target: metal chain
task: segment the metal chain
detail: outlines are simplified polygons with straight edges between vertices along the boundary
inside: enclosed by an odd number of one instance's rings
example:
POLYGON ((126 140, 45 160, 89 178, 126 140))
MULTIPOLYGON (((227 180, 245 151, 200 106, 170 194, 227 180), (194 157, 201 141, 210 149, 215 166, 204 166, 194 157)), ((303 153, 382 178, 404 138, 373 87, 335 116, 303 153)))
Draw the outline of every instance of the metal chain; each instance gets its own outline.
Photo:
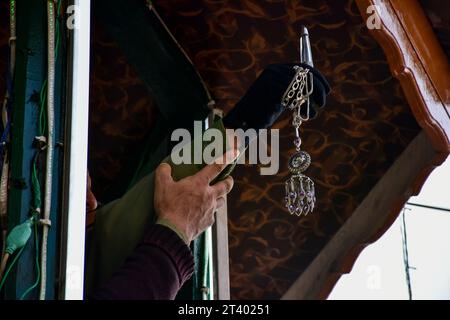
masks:
POLYGON ((300 114, 300 108, 296 108, 294 111, 293 117, 292 124, 294 127, 295 131, 295 135, 294 144, 296 148, 297 151, 300 151, 300 149, 302 141, 300 137, 300 131, 299 129, 302 123, 302 120, 300 114))
POLYGON ((296 153, 291 156, 288 165, 289 169, 293 175, 285 182, 285 203, 290 213, 299 216, 306 215, 313 210, 316 202, 314 186, 314 182, 302 173, 308 168, 311 163, 311 156, 306 152, 301 150, 302 141, 300 137, 300 127, 304 121, 310 120, 310 96, 313 90, 313 76, 308 69, 297 66, 295 66, 296 73, 288 88, 282 98, 282 105, 293 111, 293 118, 292 123, 295 133, 294 145, 296 149, 296 153), (302 113, 302 106, 306 106, 306 112, 302 113))
POLYGON ((282 99, 282 105, 293 111, 293 117, 292 124, 295 130, 295 135, 294 144, 297 151, 300 151, 301 144, 302 142, 300 136, 299 129, 303 121, 309 120, 310 110, 309 101, 309 97, 312 92, 312 74, 306 69, 299 66, 295 66, 296 74, 291 82, 282 99), (301 112, 301 107, 306 104, 306 117, 302 117, 301 112))

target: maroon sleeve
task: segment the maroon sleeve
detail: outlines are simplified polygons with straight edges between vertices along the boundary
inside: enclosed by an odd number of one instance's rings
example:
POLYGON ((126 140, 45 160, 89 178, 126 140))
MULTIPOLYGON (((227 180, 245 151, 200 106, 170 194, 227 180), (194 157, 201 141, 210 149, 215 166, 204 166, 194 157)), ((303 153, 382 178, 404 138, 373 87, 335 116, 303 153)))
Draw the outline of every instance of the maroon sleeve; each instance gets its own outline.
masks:
POLYGON ((155 224, 148 229, 144 238, 143 242, 139 244, 131 255, 127 259, 122 267, 107 281, 88 298, 98 300, 118 299, 123 300, 134 299, 139 300, 174 299, 178 291, 186 280, 192 275, 194 267, 194 259, 190 249, 178 235, 172 230, 166 226, 155 224))

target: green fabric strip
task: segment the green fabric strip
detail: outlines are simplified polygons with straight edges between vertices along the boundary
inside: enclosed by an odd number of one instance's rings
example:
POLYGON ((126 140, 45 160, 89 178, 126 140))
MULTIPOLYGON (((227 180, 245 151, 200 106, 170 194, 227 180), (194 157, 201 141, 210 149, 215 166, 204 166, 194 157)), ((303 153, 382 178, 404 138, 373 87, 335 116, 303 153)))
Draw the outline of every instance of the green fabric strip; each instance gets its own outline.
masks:
MULTIPOLYGON (((109 278, 124 262, 126 258, 143 238, 145 230, 150 224, 155 223, 155 217, 153 204, 154 182, 154 172, 151 172, 138 182, 119 199, 105 205, 97 210, 94 227, 88 232, 86 239, 86 254, 85 287, 87 293, 91 292, 94 288, 109 278)), ((162 161, 171 165, 173 178, 177 181, 185 177, 193 175, 203 168, 206 164, 188 164, 174 165, 169 155, 162 161)), ((222 133, 227 150, 229 149, 225 133, 225 129, 221 120, 216 118, 209 130, 218 128, 222 133)), ((213 183, 226 178, 232 171, 235 165, 229 165, 213 183)), ((203 141, 201 136, 195 136, 191 144, 192 149, 195 142, 203 141)), ((210 143, 202 143, 203 149, 210 143)))

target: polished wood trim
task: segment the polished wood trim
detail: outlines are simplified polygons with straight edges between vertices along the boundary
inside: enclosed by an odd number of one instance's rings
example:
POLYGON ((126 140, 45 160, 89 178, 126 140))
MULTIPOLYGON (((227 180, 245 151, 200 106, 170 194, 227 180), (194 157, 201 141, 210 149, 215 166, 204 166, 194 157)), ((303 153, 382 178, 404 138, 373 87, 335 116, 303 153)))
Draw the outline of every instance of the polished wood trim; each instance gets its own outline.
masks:
MULTIPOLYGON (((213 276, 214 298, 216 300, 230 300, 230 274, 229 251, 228 217, 227 201, 227 197, 225 197, 225 202, 224 206, 218 209, 216 213, 216 220, 212 227, 213 265, 213 276)), ((209 122, 211 123, 216 116, 223 117, 223 110, 214 107, 214 102, 210 102, 209 108, 210 106, 212 111, 209 115, 209 122)))
POLYGON ((219 300, 230 300, 230 281, 229 258, 228 228, 227 200, 225 197, 225 205, 217 210, 216 215, 216 223, 212 226, 213 238, 213 247, 214 267, 213 271, 214 275, 214 299, 219 300))
POLYGON ((450 153, 450 105, 448 101, 449 97, 450 69, 448 61, 432 30, 430 25, 417 0, 355 0, 364 20, 367 21, 370 15, 367 11, 368 6, 376 6, 378 15, 381 22, 381 28, 369 30, 372 35, 380 45, 384 51, 392 73, 399 81, 415 117, 420 125, 427 133, 436 150, 446 153, 450 153))
POLYGON ((437 92, 441 100, 446 107, 447 111, 450 111, 450 64, 446 55, 434 32, 434 31, 420 3, 416 0, 390 0, 390 3, 408 38, 417 54, 417 57, 425 68, 430 80, 437 92))
POLYGON ((326 245, 302 274, 284 295, 281 299, 322 299, 326 298, 341 275, 350 271, 357 257, 366 246, 379 238, 395 220, 399 212, 409 198, 420 191, 422 185, 432 170, 446 159, 434 149, 427 135, 423 130, 410 144, 376 185, 358 207, 352 215, 326 245))

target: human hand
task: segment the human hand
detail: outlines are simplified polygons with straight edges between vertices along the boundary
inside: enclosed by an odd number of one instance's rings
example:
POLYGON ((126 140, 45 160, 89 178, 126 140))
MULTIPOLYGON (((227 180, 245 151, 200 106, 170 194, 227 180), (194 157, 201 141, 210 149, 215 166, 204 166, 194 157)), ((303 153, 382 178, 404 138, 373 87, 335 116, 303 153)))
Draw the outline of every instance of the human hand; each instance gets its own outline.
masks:
POLYGON ((223 206, 225 202, 225 195, 230 192, 233 186, 233 180, 231 176, 213 185, 209 185, 220 173, 229 164, 237 157, 237 150, 230 150, 212 164, 207 165, 195 175, 187 177, 176 182, 172 178, 170 165, 163 163, 157 168, 155 175, 155 186, 154 201, 155 211, 158 218, 157 223, 165 224, 174 229, 177 233, 181 233, 187 245, 210 226, 214 223, 214 212, 219 208, 223 206))
POLYGON ((87 172, 87 178, 86 197, 86 212, 89 212, 93 211, 97 209, 98 203, 94 194, 92 191, 92 187, 91 178, 89 174, 89 172, 87 172))

